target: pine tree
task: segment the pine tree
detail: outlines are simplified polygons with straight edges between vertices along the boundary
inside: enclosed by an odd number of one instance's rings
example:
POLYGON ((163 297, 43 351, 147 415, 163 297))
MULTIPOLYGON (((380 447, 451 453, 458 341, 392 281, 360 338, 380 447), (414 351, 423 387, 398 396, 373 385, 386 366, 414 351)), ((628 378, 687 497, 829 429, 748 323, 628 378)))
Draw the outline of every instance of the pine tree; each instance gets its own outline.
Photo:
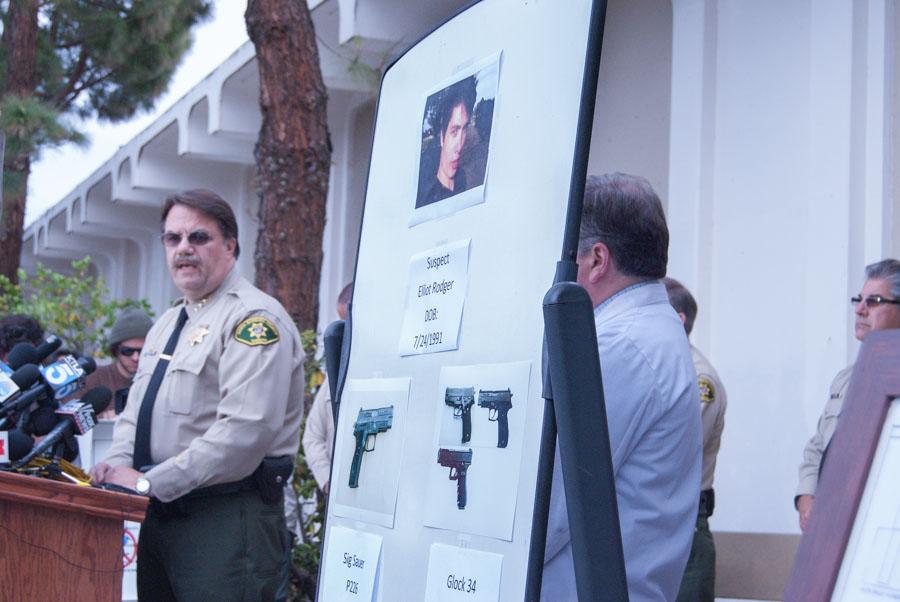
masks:
POLYGON ((318 314, 318 286, 321 272, 323 235, 331 153, 326 117, 327 95, 321 72, 312 19, 306 2, 285 2, 281 0, 249 0, 245 18, 249 35, 255 46, 260 78, 260 103, 262 125, 254 153, 257 167, 257 191, 260 199, 258 235, 255 257, 256 285, 281 301, 301 330, 316 329, 318 314))
POLYGON ((118 121, 131 117, 136 111, 150 109, 154 101, 164 92, 182 57, 191 44, 190 28, 209 14, 210 0, 9 0, 0 4, 3 32, 0 38, 0 124, 7 139, 3 160, 3 199, 0 217, 0 273, 16 281, 21 250, 28 180, 31 164, 42 149, 68 142, 84 143, 84 137, 68 120, 68 116, 89 117, 118 121))

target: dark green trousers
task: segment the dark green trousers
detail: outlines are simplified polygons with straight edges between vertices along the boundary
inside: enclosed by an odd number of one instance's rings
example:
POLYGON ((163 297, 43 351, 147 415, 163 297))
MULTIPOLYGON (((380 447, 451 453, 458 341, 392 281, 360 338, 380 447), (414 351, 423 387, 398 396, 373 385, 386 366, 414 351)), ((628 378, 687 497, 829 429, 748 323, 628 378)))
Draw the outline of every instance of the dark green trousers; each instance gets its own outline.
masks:
POLYGON ((713 539, 708 524, 708 518, 704 515, 698 515, 690 554, 676 602, 714 602, 715 596, 715 551, 713 539))
POLYGON ((257 491, 251 490, 213 497, 194 499, 168 509, 151 504, 141 528, 138 546, 137 587, 140 601, 211 601, 224 602, 281 600, 286 597, 286 559, 289 553, 290 537, 285 524, 283 502, 268 504, 262 501, 257 491))

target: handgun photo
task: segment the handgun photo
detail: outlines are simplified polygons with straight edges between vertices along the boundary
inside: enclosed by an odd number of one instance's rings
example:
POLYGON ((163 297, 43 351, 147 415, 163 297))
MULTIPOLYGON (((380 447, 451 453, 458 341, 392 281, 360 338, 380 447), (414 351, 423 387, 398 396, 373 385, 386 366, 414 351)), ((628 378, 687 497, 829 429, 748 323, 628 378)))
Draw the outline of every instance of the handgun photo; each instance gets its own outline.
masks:
POLYGON ((439 448, 437 461, 441 466, 450 468, 449 480, 457 480, 457 504, 459 509, 464 509, 467 503, 466 482, 467 471, 472 462, 472 450, 455 450, 444 448, 439 448))
POLYGON ((453 408, 453 417, 462 419, 462 432, 461 443, 469 442, 471 437, 471 409, 474 404, 475 396, 475 391, 474 387, 447 387, 445 394, 445 404, 453 408))
POLYGON ((489 421, 498 422, 498 448, 505 448, 508 443, 509 432, 507 415, 512 406, 511 401, 512 394, 510 389, 504 390, 479 390, 478 399, 478 406, 489 410, 489 421))
POLYGON ((393 417, 393 405, 385 407, 369 409, 360 409, 354 425, 354 434, 356 441, 354 455, 352 461, 349 480, 349 487, 357 489, 363 453, 374 451, 376 434, 385 432, 392 427, 393 417))

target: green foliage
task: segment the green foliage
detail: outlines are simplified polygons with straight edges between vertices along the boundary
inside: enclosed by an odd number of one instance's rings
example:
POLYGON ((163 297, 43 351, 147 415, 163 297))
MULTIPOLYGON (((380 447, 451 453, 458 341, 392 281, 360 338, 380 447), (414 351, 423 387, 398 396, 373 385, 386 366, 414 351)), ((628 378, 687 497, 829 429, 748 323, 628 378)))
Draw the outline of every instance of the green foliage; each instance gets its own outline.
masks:
POLYGON ((139 307, 152 316, 147 300, 106 300, 110 294, 103 280, 92 275, 90 256, 72 262, 73 273, 68 275, 55 272, 38 263, 35 275, 30 276, 21 268, 18 273, 19 283, 14 285, 5 275, 0 275, 0 315, 19 313, 31 315, 39 321, 47 333, 55 334, 61 338, 66 348, 83 355, 102 355, 107 346, 106 332, 112 325, 121 309, 128 307, 139 307))
POLYGON ((98 2, 85 2, 81 0, 56 0, 44 3, 41 12, 39 39, 39 59, 42 79, 39 90, 43 99, 59 109, 71 106, 81 115, 96 113, 99 117, 115 121, 128 118, 138 109, 150 109, 154 99, 164 92, 183 55, 189 47, 191 27, 210 13, 209 0, 106 0, 98 2))
POLYGON ((35 98, 24 98, 10 95, 5 97, 0 105, 0 124, 7 135, 6 145, 13 154, 30 154, 40 147, 68 142, 83 144, 87 141, 84 135, 60 120, 60 114, 35 98))
POLYGON ((320 560, 320 550, 326 506, 326 500, 307 465, 301 448, 296 460, 293 486, 299 500, 315 500, 314 510, 310 512, 301 506, 301 538, 295 541, 292 553, 294 572, 292 600, 313 600, 315 596, 315 586, 320 560))
MULTIPOLYGON (((34 98, 23 98, 9 94, 0 101, 0 126, 6 134, 6 156, 15 157, 29 156, 33 158, 38 157, 41 149, 58 146, 67 142, 73 142, 80 145, 86 144, 87 140, 83 134, 72 127, 62 118, 58 112, 46 104, 34 98)), ((17 195, 24 192, 25 182, 17 171, 9 171, 4 180, 4 187, 7 194, 17 195)))
MULTIPOLYGON (((210 0, 105 0, 94 2, 79 0, 51 0, 42 2, 38 18, 36 97, 57 111, 64 112, 73 109, 82 116, 96 113, 101 118, 112 120, 126 119, 139 109, 151 109, 153 100, 164 92, 183 55, 190 48, 190 28, 210 14, 210 0)), ((18 66, 6 64, 5 48, 0 65, 0 84, 5 88, 6 73, 18 66)), ((4 24, 9 10, 7 4, 3 11, 4 24)))
POLYGON ((314 395, 318 388, 324 382, 325 378, 320 359, 316 359, 317 345, 317 333, 313 330, 306 330, 300 333, 301 339, 301 343, 306 354, 306 359, 304 363, 304 369, 306 380, 306 392, 308 396, 314 395))
POLYGON ((377 92, 380 85, 382 76, 385 68, 390 58, 394 53, 400 42, 396 42, 387 49, 382 52, 377 64, 373 65, 363 60, 362 40, 359 36, 355 36, 345 47, 353 46, 355 53, 349 60, 347 69, 350 74, 369 87, 373 92, 377 92))
POLYGON ((365 56, 362 40, 359 36, 354 36, 351 40, 341 45, 339 50, 329 46, 324 40, 319 39, 320 46, 332 54, 339 60, 345 62, 347 72, 358 81, 369 88, 373 93, 377 93, 379 88, 384 70, 400 43, 396 42, 375 57, 365 56))
MULTIPOLYGON (((299 500, 315 500, 315 510, 309 513, 301 511, 301 538, 296 541, 293 551, 294 574, 292 600, 312 600, 315 596, 315 586, 320 558, 320 546, 325 513, 325 499, 305 461, 302 445, 295 460, 295 471, 293 479, 294 490, 299 500)), ((307 358, 304 365, 306 380, 304 407, 307 414, 311 405, 313 396, 318 388, 324 381, 324 374, 321 368, 321 360, 316 359, 317 341, 316 331, 306 330, 301 333, 301 341, 307 358)), ((301 432, 305 429, 306 424, 305 419, 301 432)))
MULTIPOLYGON (((6 95, 8 74, 22 69, 22 65, 8 64, 9 48, 0 46, 0 88, 4 93, 0 103, 4 114, 1 124, 7 135, 6 163, 10 164, 26 157, 33 157, 41 148, 69 141, 82 142, 85 138, 63 119, 68 113, 83 118, 94 115, 102 119, 117 121, 129 118, 139 110, 150 109, 157 98, 164 92, 182 57, 191 44, 190 28, 210 13, 210 0, 103 0, 88 2, 81 0, 48 0, 41 2, 37 19, 35 89, 23 99, 6 95)), ((11 2, 0 3, 3 26, 7 29, 11 2)), ((24 190, 25 183, 13 180, 9 192, 24 190)))

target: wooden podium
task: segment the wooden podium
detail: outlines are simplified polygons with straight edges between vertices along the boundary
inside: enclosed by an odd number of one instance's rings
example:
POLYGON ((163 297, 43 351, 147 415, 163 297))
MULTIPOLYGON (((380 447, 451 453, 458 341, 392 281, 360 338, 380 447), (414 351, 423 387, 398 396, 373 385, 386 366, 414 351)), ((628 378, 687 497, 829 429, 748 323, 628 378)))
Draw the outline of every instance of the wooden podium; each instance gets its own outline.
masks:
POLYGON ((125 494, 0 471, 0 598, 7 600, 24 600, 121 601, 123 565, 123 520, 139 522, 143 520, 148 500, 141 496, 125 494))

